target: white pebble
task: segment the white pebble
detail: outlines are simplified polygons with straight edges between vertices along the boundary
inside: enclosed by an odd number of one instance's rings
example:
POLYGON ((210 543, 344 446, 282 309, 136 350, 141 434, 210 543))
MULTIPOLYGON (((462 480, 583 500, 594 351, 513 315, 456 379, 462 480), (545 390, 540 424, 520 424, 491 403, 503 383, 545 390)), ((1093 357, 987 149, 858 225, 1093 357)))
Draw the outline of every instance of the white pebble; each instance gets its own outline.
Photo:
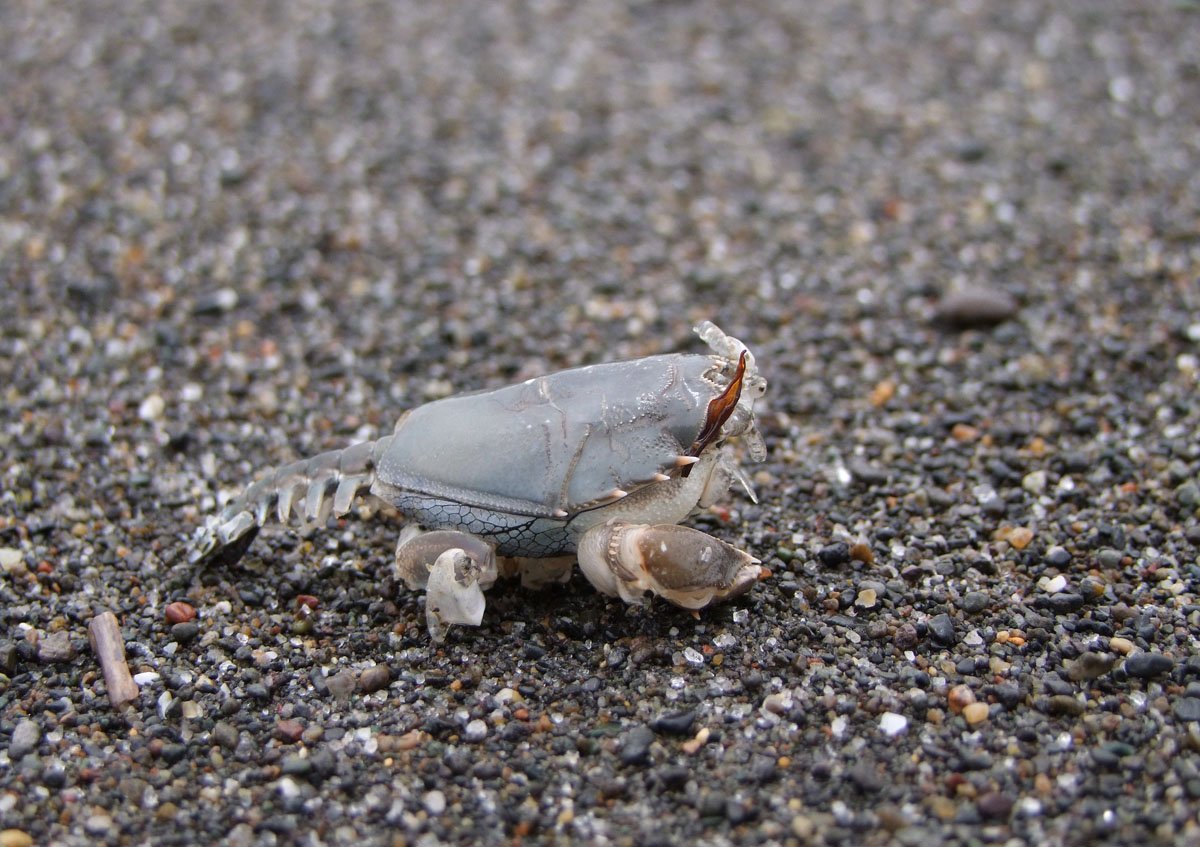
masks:
POLYGON ((886 712, 880 717, 879 726, 880 730, 886 735, 892 737, 902 734, 907 731, 908 720, 905 716, 897 713, 890 712, 886 712))
POLYGON ((446 805, 446 801, 444 793, 440 790, 435 789, 426 793, 422 799, 422 805, 431 816, 439 816, 445 811, 446 805))
POLYGON ((1067 580, 1064 575, 1060 574, 1052 578, 1043 578, 1038 581, 1039 587, 1044 591, 1048 593, 1058 593, 1064 590, 1067 585, 1067 580))
POLYGON ((699 666, 704 664, 705 660, 702 654, 690 646, 684 649, 683 654, 685 661, 694 666, 699 666))
POLYGON ((480 719, 473 719, 465 726, 464 737, 467 742, 477 743, 485 739, 488 733, 488 728, 486 723, 480 719))
POLYGON ((139 406, 138 411, 139 418, 145 421, 152 421, 160 419, 163 415, 165 411, 165 402, 161 396, 157 394, 151 394, 144 399, 139 406))
POLYGON ((1042 812, 1042 804, 1038 799, 1031 797, 1023 797, 1018 801, 1016 810, 1019 815, 1027 818, 1040 816, 1042 812))
POLYGON ((25 572, 24 557, 20 550, 8 547, 0 548, 0 569, 7 573, 19 576, 25 572))
POLYGON ((100 814, 96 814, 87 818, 84 823, 84 828, 87 833, 94 836, 107 835, 113 826, 113 821, 108 815, 100 814))
POLYGON ((765 697, 762 706, 762 711, 776 715, 782 715, 788 712, 793 706, 793 699, 791 690, 786 690, 770 694, 765 697))
POLYGON ((1022 481, 1022 487, 1027 491, 1034 494, 1040 494, 1045 490, 1047 483, 1047 473, 1043 470, 1038 470, 1025 475, 1022 481))
POLYGON ((1131 78, 1124 76, 1113 77, 1108 86, 1108 92, 1112 100, 1121 103, 1128 102, 1133 96, 1135 92, 1135 87, 1131 78))
POLYGON ((300 796, 300 789, 296 782, 288 776, 284 776, 278 782, 276 788, 281 797, 288 799, 294 798, 300 796))

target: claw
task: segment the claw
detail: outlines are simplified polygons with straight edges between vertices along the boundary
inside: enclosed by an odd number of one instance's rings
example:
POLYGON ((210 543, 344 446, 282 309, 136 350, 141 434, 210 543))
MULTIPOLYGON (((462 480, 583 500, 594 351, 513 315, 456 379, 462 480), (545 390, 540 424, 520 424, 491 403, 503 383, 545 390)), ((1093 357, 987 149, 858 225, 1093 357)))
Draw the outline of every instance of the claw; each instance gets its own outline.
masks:
POLYGON ((645 592, 649 591, 682 608, 698 609, 745 593, 757 580, 761 571, 759 560, 732 546, 697 530, 675 525, 608 524, 593 527, 582 536, 578 548, 579 563, 586 577, 602 592, 620 597, 631 604, 643 602, 645 592))

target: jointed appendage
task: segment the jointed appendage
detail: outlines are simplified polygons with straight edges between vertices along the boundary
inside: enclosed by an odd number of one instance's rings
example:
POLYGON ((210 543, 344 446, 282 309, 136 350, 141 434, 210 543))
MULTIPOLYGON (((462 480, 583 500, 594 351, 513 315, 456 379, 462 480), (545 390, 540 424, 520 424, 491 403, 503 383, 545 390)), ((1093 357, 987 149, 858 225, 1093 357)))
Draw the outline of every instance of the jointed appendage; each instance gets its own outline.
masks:
POLYGON ((758 579, 761 572, 759 560, 731 545, 697 530, 672 524, 647 525, 615 523, 596 526, 586 532, 580 541, 578 555, 581 570, 595 587, 609 596, 617 596, 629 603, 644 603, 647 593, 659 596, 684 609, 697 609, 746 593, 758 579))
POLYGON ((272 512, 284 523, 295 517, 311 526, 348 513, 355 498, 364 491, 386 501, 429 532, 403 536, 396 553, 397 573, 410 589, 426 591, 426 620, 433 639, 442 640, 451 625, 479 625, 485 608, 484 592, 502 575, 520 575, 526 587, 566 579, 574 555, 586 576, 602 592, 636 604, 652 594, 693 610, 745 593, 762 573, 757 559, 724 542, 676 524, 720 498, 735 481, 753 498, 749 482, 724 444, 740 435, 755 462, 766 454, 755 425, 754 402, 766 391, 752 355, 742 343, 706 321, 695 329, 715 353, 706 356, 673 354, 567 370, 489 392, 455 396, 419 407, 403 416, 390 436, 281 467, 246 489, 196 534, 191 561, 236 560, 272 512))

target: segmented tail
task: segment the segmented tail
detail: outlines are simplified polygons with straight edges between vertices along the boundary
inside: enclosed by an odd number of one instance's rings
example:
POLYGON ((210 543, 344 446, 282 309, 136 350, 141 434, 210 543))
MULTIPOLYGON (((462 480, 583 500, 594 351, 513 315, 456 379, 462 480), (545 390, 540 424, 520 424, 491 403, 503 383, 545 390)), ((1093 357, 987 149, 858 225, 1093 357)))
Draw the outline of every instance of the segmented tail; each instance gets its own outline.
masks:
POLYGON ((299 517, 304 525, 324 524, 331 515, 340 516, 348 513, 355 497, 373 484, 378 460, 387 449, 392 439, 390 435, 376 441, 359 443, 344 449, 327 452, 277 468, 249 486, 242 494, 232 500, 198 532, 189 554, 189 561, 194 563, 215 558, 222 553, 229 553, 232 559, 238 559, 273 512, 281 523, 288 523, 293 516, 299 517))

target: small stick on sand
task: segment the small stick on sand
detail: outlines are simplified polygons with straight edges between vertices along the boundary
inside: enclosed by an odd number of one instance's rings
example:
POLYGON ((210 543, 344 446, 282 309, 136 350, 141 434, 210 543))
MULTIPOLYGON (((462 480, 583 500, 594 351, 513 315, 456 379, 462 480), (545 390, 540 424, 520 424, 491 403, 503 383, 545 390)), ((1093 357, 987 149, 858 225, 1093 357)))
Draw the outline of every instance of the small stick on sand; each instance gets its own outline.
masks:
POLYGON ((110 610, 93 618, 89 624, 89 640, 102 668, 110 700, 114 708, 119 709, 137 698, 139 691, 137 684, 132 680, 125 656, 124 642, 116 616, 110 610))

